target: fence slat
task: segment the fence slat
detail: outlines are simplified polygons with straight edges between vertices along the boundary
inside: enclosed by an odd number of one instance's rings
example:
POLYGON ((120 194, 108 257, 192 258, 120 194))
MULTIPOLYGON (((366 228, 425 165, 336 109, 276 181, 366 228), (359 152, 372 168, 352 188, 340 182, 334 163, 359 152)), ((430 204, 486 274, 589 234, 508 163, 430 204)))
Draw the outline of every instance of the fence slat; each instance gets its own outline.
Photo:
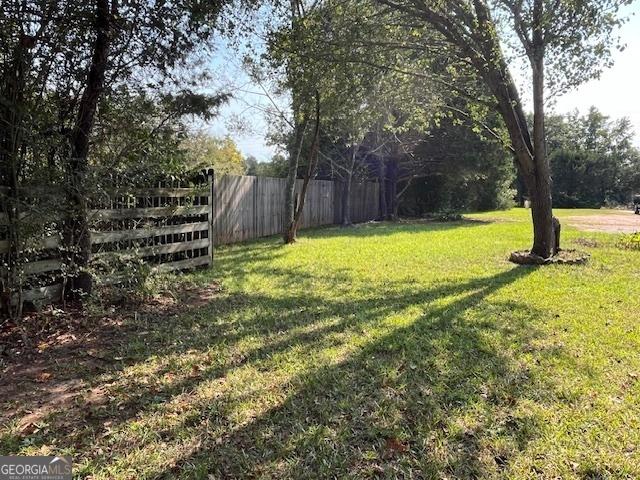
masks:
POLYGON ((175 198, 196 197, 206 197, 210 196, 210 191, 204 186, 189 188, 185 187, 177 188, 164 188, 160 187, 154 188, 143 188, 121 189, 108 192, 112 196, 145 197, 171 197, 175 198))
POLYGON ((104 231, 106 232, 94 231, 91 232, 91 238, 92 244, 100 244, 128 240, 142 239, 161 235, 180 234, 198 231, 204 231, 208 229, 208 222, 195 222, 176 225, 172 225, 157 227, 146 227, 128 230, 112 231, 104 231))
POLYGON ((184 260, 165 263, 154 266, 152 269, 153 272, 161 273, 179 270, 183 270, 200 266, 210 265, 210 257, 206 255, 202 256, 184 260))
POLYGON ((40 260, 32 262, 25 263, 22 268, 25 275, 32 275, 55 271, 60 270, 63 265, 63 260, 55 258, 56 259, 52 259, 40 260))
MULTIPOLYGON (((52 235, 54 236, 49 236, 39 240, 38 245, 39 249, 50 249, 59 248, 61 240, 59 235, 52 235)), ((0 240, 0 254, 9 252, 9 240, 0 240)))
POLYGON ((137 249, 130 249, 108 252, 103 252, 95 254, 93 257, 98 258, 116 254, 119 255, 129 255, 139 257, 146 257, 156 255, 183 252, 181 251, 193 250, 203 248, 207 248, 209 244, 209 238, 192 241, 185 241, 139 248, 137 249))
POLYGON ((90 211, 89 215, 92 220, 112 220, 138 218, 156 218, 176 216, 201 215, 208 214, 209 208, 206 204, 205 206, 179 207, 163 207, 141 208, 105 209, 95 209, 90 211))
POLYGON ((44 301, 55 302, 61 300, 63 286, 60 282, 56 284, 37 288, 22 291, 22 296, 23 300, 31 302, 38 301, 44 301))

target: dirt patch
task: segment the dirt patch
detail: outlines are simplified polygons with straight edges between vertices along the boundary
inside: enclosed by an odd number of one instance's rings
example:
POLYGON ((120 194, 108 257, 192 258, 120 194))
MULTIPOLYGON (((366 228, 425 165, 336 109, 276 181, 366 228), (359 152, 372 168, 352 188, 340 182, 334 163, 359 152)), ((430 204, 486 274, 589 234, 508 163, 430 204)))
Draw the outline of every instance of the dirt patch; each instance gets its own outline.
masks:
POLYGON ((550 258, 544 258, 534 254, 527 250, 513 252, 510 256, 509 260, 514 263, 521 265, 544 265, 553 264, 578 265, 586 263, 590 257, 588 253, 579 251, 577 250, 570 249, 566 250, 562 250, 552 257, 550 258))
POLYGON ((631 233, 640 231, 640 215, 636 215, 631 211, 611 211, 606 213, 595 215, 573 216, 567 218, 566 222, 570 225, 580 230, 592 232, 621 233, 631 233))
POLYGON ((78 307, 71 307, 64 311, 53 307, 40 312, 30 313, 17 324, 6 322, 0 325, 0 425, 12 420, 17 420, 19 430, 24 436, 36 432, 41 422, 53 411, 70 409, 81 400, 85 407, 104 404, 108 399, 102 386, 91 386, 85 379, 122 367, 123 359, 118 354, 119 347, 125 344, 130 336, 143 336, 147 334, 137 320, 141 315, 161 321, 181 312, 202 306, 214 300, 220 291, 219 285, 213 284, 206 287, 185 289, 177 295, 169 292, 141 302, 113 305, 100 314, 88 312, 78 307))
POLYGON ((596 240, 592 238, 581 237, 574 240, 574 243, 583 247, 596 248, 600 246, 600 243, 596 240))

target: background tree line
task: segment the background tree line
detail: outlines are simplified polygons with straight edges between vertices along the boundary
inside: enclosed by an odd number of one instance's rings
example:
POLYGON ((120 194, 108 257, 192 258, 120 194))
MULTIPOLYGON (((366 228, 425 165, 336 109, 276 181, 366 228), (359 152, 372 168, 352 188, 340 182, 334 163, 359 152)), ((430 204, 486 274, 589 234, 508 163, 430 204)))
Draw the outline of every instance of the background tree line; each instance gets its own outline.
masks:
POLYGON ((547 123, 548 135, 547 139, 553 178, 553 198, 555 206, 573 208, 628 204, 634 193, 640 193, 640 152, 633 142, 634 132, 628 119, 611 119, 593 107, 584 115, 572 114, 550 117, 547 123))
MULTIPOLYGON (((403 193, 398 199, 398 213, 402 216, 420 216, 432 213, 489 210, 506 208, 523 203, 527 195, 518 182, 517 175, 510 152, 494 138, 484 134, 472 125, 445 119, 420 136, 400 163, 403 173, 397 180, 396 190, 403 193)), ((559 208, 595 208, 628 204, 634 192, 640 192, 640 152, 633 142, 634 132, 628 118, 611 119, 593 107, 586 113, 551 114, 547 116, 547 150, 551 165, 553 203, 559 208)), ((246 159, 245 175, 286 177, 287 161, 283 155, 277 154, 268 162, 257 162, 252 156, 246 159)), ((337 145, 323 141, 317 178, 342 180, 335 167, 341 154, 337 145)), ((359 181, 379 181, 374 168, 366 168, 357 173, 359 181)), ((375 149, 380 145, 374 144, 366 148, 375 149)))

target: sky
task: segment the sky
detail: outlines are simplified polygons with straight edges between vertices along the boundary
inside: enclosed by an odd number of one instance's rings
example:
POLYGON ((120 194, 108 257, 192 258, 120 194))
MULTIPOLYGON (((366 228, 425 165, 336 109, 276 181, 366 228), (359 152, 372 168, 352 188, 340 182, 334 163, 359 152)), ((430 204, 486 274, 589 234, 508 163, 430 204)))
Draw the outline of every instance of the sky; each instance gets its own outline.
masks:
POLYGON ((627 46, 623 52, 616 52, 614 56, 615 62, 614 66, 603 73, 599 79, 588 82, 557 99, 554 110, 559 113, 563 113, 578 109, 582 114, 586 112, 591 105, 595 106, 605 114, 614 118, 629 117, 635 129, 635 144, 640 148, 640 1, 636 0, 627 10, 631 15, 629 22, 623 26, 620 33, 622 40, 627 46))
MULTIPOLYGON (((236 52, 225 44, 221 44, 212 62, 217 79, 211 89, 216 90, 231 91, 234 97, 221 109, 219 117, 199 127, 215 136, 231 135, 245 157, 253 156, 259 161, 268 161, 277 151, 276 147, 269 145, 268 138, 269 127, 263 111, 272 106, 271 100, 263 94, 270 90, 269 86, 257 84, 249 79, 236 52)), ((566 113, 576 110, 584 114, 592 105, 612 118, 629 117, 635 129, 635 144, 640 148, 640 0, 636 0, 626 11, 631 17, 620 31, 622 42, 627 45, 624 51, 614 53, 615 65, 603 73, 599 79, 590 81, 563 95, 554 99, 550 106, 550 110, 556 113, 566 113)), ((280 108, 284 106, 284 102, 280 99, 280 108)))
POLYGON ((278 105, 278 109, 287 109, 287 102, 281 98, 273 98, 273 86, 261 83, 257 83, 250 78, 243 66, 241 56, 224 42, 218 46, 215 56, 212 61, 212 69, 215 73, 215 81, 209 85, 209 91, 231 92, 232 97, 220 110, 218 115, 208 123, 199 125, 199 128, 215 136, 231 136, 245 157, 252 156, 261 162, 269 161, 274 154, 278 152, 277 147, 270 145, 268 140, 269 128, 265 114, 265 109, 272 109, 274 100, 278 105), (266 96, 267 91, 270 96, 266 96))

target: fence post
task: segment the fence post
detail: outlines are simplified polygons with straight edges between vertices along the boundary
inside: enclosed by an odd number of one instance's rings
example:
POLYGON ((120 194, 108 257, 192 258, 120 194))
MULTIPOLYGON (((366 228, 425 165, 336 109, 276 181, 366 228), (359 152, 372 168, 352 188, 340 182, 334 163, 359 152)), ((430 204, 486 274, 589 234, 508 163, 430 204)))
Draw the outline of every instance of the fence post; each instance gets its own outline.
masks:
POLYGON ((214 236, 214 220, 216 211, 215 198, 215 173, 214 169, 209 169, 207 175, 208 181, 209 201, 208 224, 209 252, 210 260, 213 264, 214 250, 215 245, 214 236))

